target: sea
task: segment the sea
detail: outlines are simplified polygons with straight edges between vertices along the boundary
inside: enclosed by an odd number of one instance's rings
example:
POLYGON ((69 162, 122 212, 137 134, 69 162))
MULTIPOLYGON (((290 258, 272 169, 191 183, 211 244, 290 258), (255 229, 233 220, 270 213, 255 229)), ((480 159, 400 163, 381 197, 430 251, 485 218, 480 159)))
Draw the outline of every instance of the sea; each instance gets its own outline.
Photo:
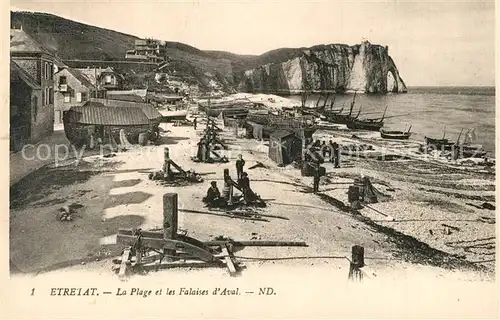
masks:
MULTIPOLYGON (((398 130, 403 131, 411 125, 412 140, 424 141, 424 136, 435 138, 442 138, 444 134, 450 141, 457 141, 461 131, 463 131, 460 141, 464 140, 467 131, 475 127, 474 144, 481 144, 492 158, 495 153, 495 87, 409 87, 407 93, 401 94, 357 94, 353 114, 356 115, 361 107, 360 119, 367 118, 377 118, 381 117, 387 105, 386 118, 384 128, 391 130, 398 130)), ((347 113, 354 94, 336 94, 333 108, 337 110, 345 106, 343 113, 347 113)), ((320 95, 314 93, 308 97, 307 105, 315 105, 320 95)), ((301 95, 286 96, 293 100, 301 101, 301 95)), ((329 105, 333 96, 332 94, 327 105, 329 105)), ((325 101, 321 98, 320 105, 325 101)))

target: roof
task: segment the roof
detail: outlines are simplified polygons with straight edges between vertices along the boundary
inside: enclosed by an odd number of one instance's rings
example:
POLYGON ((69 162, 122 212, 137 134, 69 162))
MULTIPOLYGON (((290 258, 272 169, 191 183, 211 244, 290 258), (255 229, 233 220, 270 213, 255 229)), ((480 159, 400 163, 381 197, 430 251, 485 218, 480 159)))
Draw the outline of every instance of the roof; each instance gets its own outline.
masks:
POLYGON ((112 68, 108 66, 105 69, 101 68, 78 68, 77 70, 89 78, 92 83, 95 84, 96 82, 96 77, 100 78, 101 74, 104 73, 113 73, 120 77, 120 78, 124 79, 123 75, 122 75, 118 73, 112 68))
MULTIPOLYGON (((89 88, 94 86, 93 82, 87 76, 83 74, 77 69, 67 67, 63 69, 64 70, 66 70, 72 75, 83 85, 89 88)), ((62 70, 58 71, 61 72, 62 70)))
POLYGON ((24 31, 21 29, 10 29, 10 51, 14 53, 18 52, 42 53, 53 55, 39 43, 30 36, 24 31))
POLYGON ((108 91, 108 95, 131 95, 129 94, 136 95, 142 97, 146 97, 147 93, 147 89, 133 89, 131 90, 112 90, 108 91))
POLYGON ((144 103, 144 100, 139 96, 131 94, 113 94, 109 95, 108 93, 109 98, 113 100, 119 100, 129 102, 144 103))
POLYGON ((91 101, 99 102, 109 107, 135 107, 141 109, 149 120, 156 120, 162 118, 162 114, 152 105, 148 103, 140 103, 110 99, 101 99, 91 98, 91 101))
POLYGON ((289 136, 293 136, 295 135, 294 132, 286 130, 279 130, 272 132, 270 135, 270 137, 279 138, 284 138, 289 136))
POLYGON ((11 59, 10 62, 10 77, 11 81, 17 77, 27 84, 29 86, 34 89, 40 89, 41 87, 34 78, 33 78, 24 70, 16 63, 11 59))
POLYGON ((68 113, 68 118, 69 122, 83 124, 106 125, 118 125, 122 126, 135 125, 137 126, 142 125, 149 125, 149 120, 140 108, 130 107, 122 107, 118 108, 112 107, 105 107, 102 103, 89 101, 82 106, 75 106, 71 107, 68 113))

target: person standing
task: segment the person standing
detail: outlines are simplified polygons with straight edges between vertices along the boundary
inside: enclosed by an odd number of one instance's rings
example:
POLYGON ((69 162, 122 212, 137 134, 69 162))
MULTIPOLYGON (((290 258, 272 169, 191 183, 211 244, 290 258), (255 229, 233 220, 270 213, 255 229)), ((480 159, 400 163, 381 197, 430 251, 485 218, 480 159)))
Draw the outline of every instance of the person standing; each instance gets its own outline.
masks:
POLYGON ((238 160, 237 158, 236 163, 237 179, 240 180, 242 178, 243 170, 245 163, 245 161, 243 159, 241 154, 238 154, 238 160))
POLYGON ((197 117, 194 117, 193 122, 193 126, 195 131, 197 128, 197 117))
POLYGON ((326 142, 323 140, 321 144, 321 154, 323 159, 326 159, 328 151, 328 147, 326 146, 326 142))
POLYGON ((238 183, 238 184, 242 191, 245 203, 248 204, 250 203, 252 197, 252 192, 250 188, 250 183, 248 175, 245 171, 241 174, 241 178, 238 183))
POLYGON ((332 149, 333 157, 331 158, 335 168, 339 168, 340 156, 340 149, 338 144, 336 143, 338 142, 333 142, 332 147, 332 149))
POLYGON ((320 166, 321 165, 317 164, 314 166, 313 179, 313 192, 315 193, 319 191, 319 184, 321 175, 320 172, 320 166))

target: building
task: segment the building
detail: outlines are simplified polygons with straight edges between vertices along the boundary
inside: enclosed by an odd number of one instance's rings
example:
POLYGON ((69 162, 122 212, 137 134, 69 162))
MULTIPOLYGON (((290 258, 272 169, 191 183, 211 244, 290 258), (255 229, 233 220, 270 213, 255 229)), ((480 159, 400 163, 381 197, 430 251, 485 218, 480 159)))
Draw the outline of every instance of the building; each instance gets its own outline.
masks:
POLYGON ((54 123, 58 125, 63 123, 63 113, 73 106, 80 106, 86 103, 91 97, 98 98, 106 98, 106 89, 98 86, 95 86, 89 78, 77 69, 66 67, 54 74, 54 81, 56 88, 55 94, 54 115, 54 123))
POLYGON ((11 124, 11 151, 18 151, 25 143, 36 143, 53 132, 54 116, 54 81, 53 77, 54 61, 55 56, 21 29, 10 29, 11 80, 10 96, 11 124))
POLYGON ((120 140, 120 131, 123 129, 128 141, 136 144, 139 140, 139 134, 144 133, 149 137, 154 129, 153 125, 141 108, 125 106, 123 107, 110 107, 95 101, 87 101, 83 106, 72 106, 68 111, 64 112, 64 128, 66 136, 71 143, 77 146, 85 145, 89 145, 91 140, 91 136, 102 139, 103 143, 114 145, 120 140))
POLYGON ((133 50, 127 50, 125 57, 126 60, 145 61, 159 63, 165 61, 166 46, 165 42, 157 40, 151 39, 135 39, 135 45, 133 50))
POLYGON ((121 90, 125 79, 123 75, 117 72, 111 67, 101 68, 82 68, 76 69, 87 77, 91 81, 94 86, 98 86, 104 88, 108 90, 121 90))
POLYGON ((163 117, 161 113, 150 103, 141 103, 126 101, 110 99, 99 99, 91 98, 90 101, 95 102, 101 103, 107 107, 133 107, 141 109, 146 116, 149 120, 151 125, 152 131, 152 135, 150 136, 150 140, 154 141, 159 138, 159 126, 161 121, 163 117))

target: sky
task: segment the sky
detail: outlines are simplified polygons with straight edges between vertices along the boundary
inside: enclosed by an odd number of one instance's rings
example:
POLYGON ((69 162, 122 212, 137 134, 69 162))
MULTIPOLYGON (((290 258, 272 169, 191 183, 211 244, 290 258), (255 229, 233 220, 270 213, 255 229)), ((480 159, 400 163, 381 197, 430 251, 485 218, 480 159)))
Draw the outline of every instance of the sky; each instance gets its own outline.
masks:
POLYGON ((305 47, 318 44, 341 43, 354 45, 365 39, 374 44, 387 45, 404 81, 410 86, 495 86, 495 0, 449 1, 300 1, 269 0, 265 1, 215 1, 201 0, 193 2, 150 0, 93 0, 81 1, 59 0, 11 0, 11 10, 18 10, 46 12, 77 21, 142 37, 150 37, 168 41, 179 41, 205 50, 222 50, 242 54, 261 54, 267 51, 284 47, 305 47))

